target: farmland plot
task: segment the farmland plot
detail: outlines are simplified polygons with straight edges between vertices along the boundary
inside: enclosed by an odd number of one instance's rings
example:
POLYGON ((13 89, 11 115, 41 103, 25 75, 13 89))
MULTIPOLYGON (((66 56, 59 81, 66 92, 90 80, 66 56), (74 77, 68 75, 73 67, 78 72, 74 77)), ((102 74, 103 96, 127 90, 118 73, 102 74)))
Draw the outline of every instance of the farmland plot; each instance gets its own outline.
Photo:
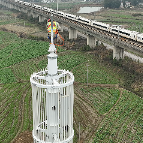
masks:
MULTIPOLYGON (((81 139, 85 142, 91 142, 91 139, 95 137, 95 141, 102 141, 106 136, 111 129, 113 136, 107 137, 105 141, 109 140, 117 141, 113 135, 119 134, 118 139, 120 142, 120 137, 123 136, 123 131, 121 130, 116 133, 116 129, 120 128, 122 123, 122 129, 126 129, 123 124, 123 120, 130 121, 129 115, 128 113, 125 119, 124 114, 127 112, 119 113, 115 111, 120 109, 120 107, 126 106, 126 100, 128 100, 129 93, 124 92, 125 97, 121 99, 120 104, 118 103, 109 113, 109 111, 116 103, 119 98, 120 92, 117 88, 95 87, 90 86, 87 88, 86 84, 86 80, 82 81, 77 79, 82 79, 82 77, 86 77, 86 71, 82 70, 84 74, 78 74, 77 70, 79 72, 81 68, 86 69, 87 58, 89 58, 92 64, 93 60, 88 57, 82 53, 79 53, 71 51, 66 51, 62 53, 59 53, 58 62, 58 66, 62 69, 66 68, 72 70, 77 78, 75 84, 75 91, 74 114, 74 123, 75 137, 74 141, 77 142, 79 123, 80 121, 81 129, 81 139), (115 130, 110 122, 115 115, 116 119, 113 120, 116 124, 115 130), (120 123, 116 120, 121 116, 120 123), (103 130, 101 135, 100 137, 99 130, 103 130)), ((18 112, 17 115, 18 117, 18 113, 22 114, 23 119, 19 118, 14 122, 18 123, 21 122, 20 127, 20 132, 16 127, 13 135, 9 140, 14 138, 18 133, 26 131, 32 131, 32 105, 31 88, 29 80, 31 74, 34 72, 47 66, 47 55, 42 56, 24 61, 11 66, 12 71, 15 76, 16 80, 17 81, 22 83, 15 83, 21 85, 19 89, 21 89, 21 96, 24 100, 22 105, 20 104, 23 114, 18 112), (25 85, 25 88, 21 87, 23 86, 25 85)), ((8 84, 5 84, 1 89, 1 95, 5 92, 12 95, 12 91, 16 93, 16 86, 8 87, 8 84)), ((107 81, 105 78, 109 78, 112 84, 117 82, 119 80, 107 72, 106 73, 107 76, 101 76, 102 83, 106 85, 107 81)), ((10 118, 4 115, 7 114, 8 106, 1 117, 3 117, 1 120, 3 121, 5 116, 6 119, 12 122, 5 127, 5 129, 9 127, 13 122, 14 117, 10 118)), ((92 74, 91 70, 95 70, 89 67, 89 76, 93 77, 88 82, 95 81, 92 83, 96 83, 96 77, 92 74)), ((137 126, 142 126, 141 113, 138 118, 133 124, 137 126)), ((102 75, 106 70, 98 65, 96 68, 102 75)), ((7 133, 6 130, 2 130, 3 126, 1 128, 3 135, 0 140, 4 141, 4 138, 7 133)), ((15 104, 11 110, 13 109, 13 112, 15 112, 18 105, 15 104)), ((1 101, 5 103, 9 100, 3 100, 4 96, 1 101)), ((132 118, 135 119, 136 113, 134 117, 134 115, 132 111, 132 118)), ((141 134, 139 128, 135 131, 141 134)), ((132 137, 132 133, 128 135, 132 137)), ((9 101, 6 105, 11 103, 9 101)), ((128 109, 130 105, 128 102, 128 109)), ((21 100, 19 99, 19 104, 21 100)))
POLYGON ((83 91, 84 98, 83 96, 84 100, 89 100, 87 101, 91 104, 89 105, 93 107, 101 114, 104 114, 108 112, 113 106, 115 104, 119 97, 120 93, 118 89, 111 88, 111 89, 100 87, 92 88, 94 87, 90 87, 86 88, 81 88, 82 93, 83 91))
POLYGON ((100 141, 107 142, 142 142, 143 140, 143 131, 142 133, 143 127, 142 129, 143 123, 142 117, 143 113, 143 101, 138 97, 132 93, 128 91, 124 90, 123 94, 120 101, 118 103, 115 107, 104 119, 100 124, 95 135, 94 143, 95 142, 102 142, 100 141))
MULTIPOLYGON (((64 69, 72 71, 75 77, 74 90, 75 90, 74 107, 74 131, 75 129, 74 143, 78 142, 79 128, 79 122, 80 124, 80 131, 81 141, 86 143, 97 142, 142 142, 143 138, 142 129, 143 131, 143 101, 132 93, 115 86, 119 83, 119 76, 115 73, 96 61, 93 56, 81 52, 75 51, 66 51, 61 48, 58 48, 58 65, 59 69, 64 69), (88 69, 88 88, 87 85, 87 67, 88 69)), ((0 138, 0 142, 6 143, 12 141, 16 137, 22 132, 29 131, 31 132, 33 127, 32 118, 32 104, 31 87, 29 79, 32 73, 44 68, 47 66, 47 58, 49 43, 45 42, 32 40, 22 39, 18 38, 15 34, 9 34, 6 32, 2 32, 2 36, 0 38, 0 44, 1 48, 0 53, 0 67, 1 75, 0 84, 1 82, 0 91, 0 129, 1 133, 0 138)))
MULTIPOLYGON (((49 44, 50 43, 41 41, 40 42, 32 40, 26 39, 22 39, 24 40, 20 40, 16 42, 13 42, 9 45, 4 48, 0 51, 0 68, 8 67, 15 64, 20 62, 26 60, 33 58, 38 57, 42 55, 48 54, 48 50, 49 44)), ((58 48, 58 52, 64 51, 60 48, 58 48)))
POLYGON ((22 116, 22 110, 23 98, 24 94, 26 94, 27 87, 27 83, 17 83, 13 84, 7 84, 3 85, 3 86, 0 91, 1 95, 0 95, 1 97, 0 102, 1 100, 0 109, 0 130, 1 134, 0 138, 0 142, 6 143, 11 141, 16 135, 18 131, 20 126, 21 126, 22 116))
MULTIPOLYGON (((4 48, 9 45, 18 41, 20 41, 20 37, 19 39, 15 34, 6 32, 0 31, 0 36, 1 34, 0 39, 0 49, 4 48)), ((1 53, 0 56, 2 56, 1 53)), ((1 52, 2 52, 2 51, 1 50, 1 52)))

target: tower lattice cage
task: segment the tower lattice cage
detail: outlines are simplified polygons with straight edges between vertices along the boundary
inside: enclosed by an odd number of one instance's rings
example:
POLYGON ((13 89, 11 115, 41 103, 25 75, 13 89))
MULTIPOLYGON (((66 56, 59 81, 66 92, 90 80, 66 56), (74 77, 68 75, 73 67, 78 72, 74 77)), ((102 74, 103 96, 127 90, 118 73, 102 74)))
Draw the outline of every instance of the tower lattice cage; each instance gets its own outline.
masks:
POLYGON ((72 73, 68 71, 62 70, 58 70, 57 75, 53 77, 52 85, 47 84, 48 78, 48 70, 44 70, 33 74, 30 79, 32 88, 32 92, 33 112, 33 135, 34 143, 49 143, 53 142, 66 143, 72 143, 73 135, 74 137, 73 122, 73 112, 74 92, 73 85, 74 77, 72 73))

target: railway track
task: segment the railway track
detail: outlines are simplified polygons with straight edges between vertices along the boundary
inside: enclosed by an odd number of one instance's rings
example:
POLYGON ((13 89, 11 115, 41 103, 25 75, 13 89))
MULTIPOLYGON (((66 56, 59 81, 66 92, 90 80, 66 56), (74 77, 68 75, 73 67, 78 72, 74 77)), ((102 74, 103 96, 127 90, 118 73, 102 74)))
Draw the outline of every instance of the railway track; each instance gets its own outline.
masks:
MULTIPOLYGON (((111 38, 110 39, 108 38, 110 40, 112 38, 119 40, 120 43, 124 42, 125 42, 130 45, 133 46, 134 44, 135 48, 133 47, 131 47, 135 50, 139 51, 143 49, 143 44, 137 41, 131 40, 124 37, 119 36, 114 34, 107 31, 102 30, 104 29, 99 29, 86 24, 76 20, 77 19, 73 20, 75 19, 71 19, 68 17, 64 17, 62 13, 61 15, 56 13, 54 12, 56 11, 50 11, 40 8, 34 7, 28 6, 30 5, 25 5, 21 3, 17 3, 10 1, 9 1, 10 3, 19 7, 19 8, 23 8, 29 10, 33 10, 33 12, 38 12, 38 16, 40 14, 46 17, 47 18, 51 16, 51 12, 52 12, 54 17, 61 20, 61 21, 65 21, 67 23, 71 23, 74 25, 72 26, 79 27, 85 29, 85 31, 91 32, 91 33, 95 34, 96 31, 96 34, 105 35, 102 37, 106 36, 111 38)), ((126 43, 123 43, 122 47, 124 44, 126 43)), ((116 40, 115 42, 117 42, 116 40)))
POLYGON ((113 33, 108 32, 101 29, 94 28, 92 27, 79 22, 76 22, 72 20, 66 19, 68 18, 65 18, 61 17, 63 18, 59 17, 58 18, 63 20, 64 21, 69 21, 67 22, 72 23, 79 27, 81 27, 88 30, 92 30, 94 32, 102 34, 110 37, 116 39, 120 40, 120 42, 125 42, 131 45, 133 45, 140 48, 143 48, 143 44, 140 42, 136 41, 123 37, 119 36, 113 33))

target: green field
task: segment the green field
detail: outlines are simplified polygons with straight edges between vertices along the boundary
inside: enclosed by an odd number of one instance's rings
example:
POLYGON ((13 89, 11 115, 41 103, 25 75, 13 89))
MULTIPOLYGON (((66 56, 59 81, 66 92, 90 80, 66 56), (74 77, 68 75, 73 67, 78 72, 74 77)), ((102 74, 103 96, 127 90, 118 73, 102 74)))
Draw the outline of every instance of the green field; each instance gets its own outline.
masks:
MULTIPOLYGON (((78 142, 78 135, 79 122, 81 126, 80 130, 82 142, 105 143, 122 143, 124 142, 143 143, 143 100, 133 93, 122 88, 120 88, 120 81, 124 80, 124 76, 120 75, 104 64, 99 62, 94 56, 85 52, 68 50, 63 49, 63 47, 58 47, 58 65, 59 69, 64 69, 72 71, 75 77, 74 90, 75 95, 74 104, 74 131, 75 129, 74 143, 78 142), (87 64, 88 66, 88 87, 87 84, 87 64)), ((30 81, 31 74, 40 70, 47 66, 47 58, 49 43, 44 41, 39 41, 19 38, 16 34, 0 31, 0 102, 0 142, 4 143, 8 143, 14 139, 18 134, 27 131, 32 131, 33 126, 32 107, 32 91, 30 81)))
POLYGON ((133 31, 137 31, 141 33, 143 33, 143 27, 142 23, 143 17, 143 12, 142 8, 139 12, 139 10, 133 10, 135 9, 131 10, 127 9, 119 10, 114 10, 110 9, 106 11, 102 11, 101 13, 94 14, 96 15, 95 18, 96 20, 96 16, 99 16, 100 16, 99 20, 98 17, 97 17, 97 21, 101 21, 102 22, 111 24, 116 25, 121 25, 125 26, 125 28, 130 30, 133 31))

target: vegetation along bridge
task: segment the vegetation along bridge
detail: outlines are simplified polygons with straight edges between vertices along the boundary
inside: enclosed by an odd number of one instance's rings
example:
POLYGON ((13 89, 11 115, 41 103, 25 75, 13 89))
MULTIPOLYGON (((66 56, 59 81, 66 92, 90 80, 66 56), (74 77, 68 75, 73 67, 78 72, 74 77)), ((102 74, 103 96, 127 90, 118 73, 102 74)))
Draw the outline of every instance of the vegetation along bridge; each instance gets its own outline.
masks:
POLYGON ((124 38, 122 37, 117 34, 112 33, 106 30, 106 31, 102 29, 96 28, 95 26, 89 25, 83 22, 76 20, 72 19, 73 15, 67 14, 69 16, 64 16, 64 13, 59 11, 55 11, 51 9, 49 10, 44 7, 42 7, 38 5, 32 6, 35 4, 28 5, 30 4, 22 2, 22 3, 12 0, 0 0, 0 4, 7 7, 11 9, 15 9, 22 12, 27 13, 29 17, 30 16, 32 15, 33 18, 39 17, 39 22, 42 22, 47 19, 51 16, 51 13, 53 13, 53 16, 54 20, 59 22, 61 26, 61 28, 62 30, 64 25, 68 25, 69 29, 69 39, 76 39, 77 37, 77 31, 78 31, 86 35, 87 35, 87 45, 88 45, 92 48, 96 47, 95 46, 95 40, 110 44, 110 45, 114 45, 113 52, 113 59, 116 58, 117 60, 120 59, 124 58, 124 49, 135 53, 141 55, 143 55, 143 43, 136 41, 130 40, 132 39, 124 38))

